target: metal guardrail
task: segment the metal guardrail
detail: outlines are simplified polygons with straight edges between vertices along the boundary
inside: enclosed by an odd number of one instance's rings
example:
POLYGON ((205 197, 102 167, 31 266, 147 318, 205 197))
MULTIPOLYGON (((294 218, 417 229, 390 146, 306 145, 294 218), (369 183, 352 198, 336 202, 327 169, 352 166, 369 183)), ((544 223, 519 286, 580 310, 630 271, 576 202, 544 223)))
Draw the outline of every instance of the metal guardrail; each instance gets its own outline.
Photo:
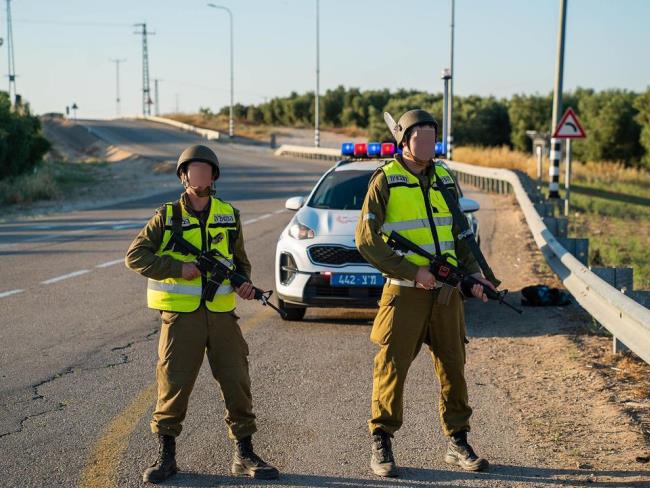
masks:
POLYGON ((201 128, 174 120, 162 117, 150 116, 135 117, 139 120, 147 120, 171 126, 186 132, 194 133, 209 140, 216 140, 220 139, 222 135, 219 131, 201 128))
POLYGON ((275 156, 289 156, 313 159, 331 160, 334 161, 341 159, 341 152, 339 149, 327 148, 320 148, 304 146, 288 145, 281 145, 275 152, 275 156))
MULTIPOLYGON (((447 163, 464 181, 473 183, 489 191, 504 193, 514 193, 535 241, 550 267, 558 276, 566 288, 583 308, 596 320, 632 351, 650 365, 650 310, 626 295, 600 278, 562 246, 546 225, 537 211, 517 173, 512 170, 483 167, 452 161, 447 163)), ((337 150, 294 146, 281 146, 275 154, 321 159, 340 159, 340 154, 337 150)))

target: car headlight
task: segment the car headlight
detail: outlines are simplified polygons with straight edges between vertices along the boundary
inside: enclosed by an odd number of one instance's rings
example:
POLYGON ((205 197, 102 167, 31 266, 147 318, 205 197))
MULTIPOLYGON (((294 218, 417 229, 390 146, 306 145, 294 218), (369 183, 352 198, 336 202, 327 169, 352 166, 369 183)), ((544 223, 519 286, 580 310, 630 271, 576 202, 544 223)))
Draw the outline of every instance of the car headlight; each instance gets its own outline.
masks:
POLYGON ((311 239, 315 237, 315 233, 314 230, 296 220, 292 224, 289 229, 289 235, 294 238, 300 240, 307 239, 311 239))

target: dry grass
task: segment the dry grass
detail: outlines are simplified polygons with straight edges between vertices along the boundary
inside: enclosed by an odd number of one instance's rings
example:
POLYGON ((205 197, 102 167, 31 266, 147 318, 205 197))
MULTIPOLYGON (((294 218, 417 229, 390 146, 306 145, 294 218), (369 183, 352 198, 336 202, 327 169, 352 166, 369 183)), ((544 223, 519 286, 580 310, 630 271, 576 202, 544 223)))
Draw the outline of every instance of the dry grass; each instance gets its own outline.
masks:
MULTIPOLYGON (((535 157, 528 153, 513 150, 505 146, 492 148, 469 146, 454 148, 454 159, 476 165, 498 168, 515 169, 523 171, 535 178, 537 174, 537 162, 535 157)), ((574 160, 572 170, 575 181, 607 183, 631 183, 636 184, 643 183, 650 186, 650 172, 636 168, 626 168, 621 162, 613 161, 596 161, 582 162, 574 160)), ((544 169, 548 172, 548 160, 544 164, 544 169)), ((561 178, 565 177, 563 172, 561 178)))
POLYGON ((48 161, 40 164, 34 171, 11 178, 0 180, 0 205, 8 205, 28 203, 40 200, 54 200, 63 198, 67 191, 78 192, 81 187, 93 184, 100 180, 105 172, 106 163, 102 162, 92 163, 73 163, 48 161))
MULTIPOLYGON (((207 117, 200 114, 174 113, 170 114, 165 114, 165 117, 198 127, 220 131, 220 132, 228 134, 229 122, 228 116, 222 115, 207 117)), ((241 137, 261 141, 268 141, 275 128, 271 126, 254 124, 241 120, 236 120, 236 134, 241 137)))

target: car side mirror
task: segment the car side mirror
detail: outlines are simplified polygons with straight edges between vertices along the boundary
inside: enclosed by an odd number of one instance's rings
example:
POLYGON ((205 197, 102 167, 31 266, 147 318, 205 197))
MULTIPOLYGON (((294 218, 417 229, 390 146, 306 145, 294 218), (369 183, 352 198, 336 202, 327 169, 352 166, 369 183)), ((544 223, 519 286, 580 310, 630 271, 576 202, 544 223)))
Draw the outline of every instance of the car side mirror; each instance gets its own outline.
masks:
POLYGON ((303 196, 295 196, 297 197, 292 197, 286 200, 285 204, 285 208, 292 211, 296 211, 298 210, 304 205, 305 201, 305 197, 303 196))
POLYGON ((462 197, 459 199, 461 210, 465 213, 472 213, 480 210, 480 204, 475 200, 466 197, 462 197))

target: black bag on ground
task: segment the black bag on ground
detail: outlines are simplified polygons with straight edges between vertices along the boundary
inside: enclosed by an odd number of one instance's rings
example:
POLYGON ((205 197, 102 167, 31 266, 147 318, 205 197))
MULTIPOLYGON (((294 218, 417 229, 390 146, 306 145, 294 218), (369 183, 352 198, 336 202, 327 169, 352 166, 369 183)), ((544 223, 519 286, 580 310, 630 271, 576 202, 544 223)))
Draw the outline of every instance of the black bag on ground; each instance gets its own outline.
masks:
POLYGON ((557 288, 551 288, 545 285, 534 285, 525 287, 521 291, 522 296, 521 300, 521 304, 525 306, 565 306, 571 304, 571 299, 568 293, 557 288))

